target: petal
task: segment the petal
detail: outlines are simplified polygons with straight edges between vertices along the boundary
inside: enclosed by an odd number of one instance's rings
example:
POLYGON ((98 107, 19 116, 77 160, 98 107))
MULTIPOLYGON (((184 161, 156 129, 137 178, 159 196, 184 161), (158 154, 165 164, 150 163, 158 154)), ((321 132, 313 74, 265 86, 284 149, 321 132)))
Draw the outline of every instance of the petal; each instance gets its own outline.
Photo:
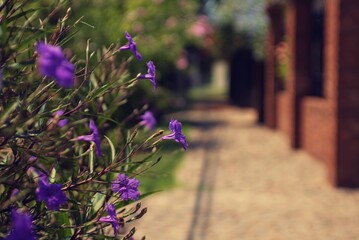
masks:
POLYGON ((140 61, 142 60, 142 58, 141 54, 137 51, 134 52, 134 53, 137 59, 140 61))
POLYGON ((18 239, 34 240, 36 239, 32 229, 33 228, 32 223, 31 215, 30 215, 26 213, 21 213, 16 210, 12 210, 12 229, 10 233, 5 239, 8 240, 20 240, 18 239))
POLYGON ((57 111, 52 115, 57 116, 62 116, 64 114, 65 110, 61 109, 57 111))
POLYGON ((77 137, 77 140, 82 141, 93 141, 94 139, 94 138, 93 134, 89 135, 85 135, 77 137))
POLYGON ((127 192, 123 192, 120 194, 120 198, 125 201, 126 201, 130 198, 128 192, 126 191, 127 192))
POLYGON ((133 41, 131 36, 126 30, 125 35, 126 39, 130 42, 132 42, 133 41))
POLYGON ((89 125, 89 127, 93 133, 98 133, 98 130, 94 121, 91 119, 89 125))
POLYGON ((168 140, 175 139, 175 135, 173 132, 172 134, 166 135, 161 138, 162 139, 164 140, 168 140))
POLYGON ((174 127, 175 132, 177 132, 181 133, 182 131, 182 125, 179 121, 175 120, 173 125, 174 127))
POLYGON ((98 156, 100 158, 102 155, 102 149, 101 151, 100 141, 96 141, 95 139, 96 151, 97 158, 98 156))
POLYGON ((151 78, 150 80, 154 88, 155 91, 157 86, 155 78, 151 78))
POLYGON ((116 217, 116 210, 113 204, 112 203, 110 204, 106 204, 107 211, 109 215, 109 216, 114 217, 116 217))
POLYGON ((49 197, 43 201, 45 201, 45 204, 49 210, 59 210, 59 207, 60 205, 56 198, 54 196, 50 197, 49 197))
POLYGON ((39 59, 39 65, 40 74, 46 76, 53 77, 53 79, 56 75, 56 69, 58 65, 58 63, 53 59, 44 57, 39 59))
POLYGON ((130 189, 128 192, 129 199, 131 199, 135 201, 138 200, 139 196, 140 196, 140 192, 137 190, 130 189))
POLYGON ((119 228, 120 230, 120 226, 118 222, 118 221, 114 222, 111 222, 112 226, 114 230, 114 235, 117 236, 118 232, 119 228))
POLYGON ((57 68, 65 58, 64 57, 63 55, 60 47, 49 45, 44 44, 43 42, 39 42, 37 45, 37 49, 39 56, 39 64, 40 72, 43 76, 44 75, 52 77, 55 77, 57 68))
POLYGON ((125 45, 121 47, 120 46, 119 50, 122 51, 130 49, 129 45, 125 45))
POLYGON ((69 121, 66 119, 62 119, 64 120, 59 120, 57 125, 61 128, 67 125, 69 121))
POLYGON ((173 133, 175 131, 174 124, 175 120, 173 119, 171 119, 169 123, 169 128, 173 133))
POLYGON ((133 189, 134 189, 138 190, 137 189, 140 185, 140 183, 137 179, 133 178, 134 179, 130 179, 128 183, 128 186, 133 189))
POLYGON ((56 79, 58 84, 63 87, 68 88, 73 87, 74 83, 74 65, 67 61, 63 61, 61 65, 56 69, 55 76, 56 79))
POLYGON ((59 57, 63 56, 62 51, 60 47, 47 44, 46 44, 43 42, 38 42, 36 46, 36 49, 39 55, 51 55, 55 57, 59 57))
POLYGON ((155 70, 156 70, 155 66, 152 61, 150 61, 147 63, 148 69, 148 73, 152 75, 155 75, 155 70))
POLYGON ((105 222, 105 223, 113 221, 111 220, 113 219, 109 216, 105 216, 107 217, 101 217, 99 220, 99 222, 105 222))
POLYGON ((124 174, 119 174, 117 178, 117 182, 118 181, 123 184, 127 184, 128 182, 128 177, 124 174))
POLYGON ((186 141, 182 141, 181 143, 183 148, 184 148, 185 152, 189 146, 187 142, 186 141))

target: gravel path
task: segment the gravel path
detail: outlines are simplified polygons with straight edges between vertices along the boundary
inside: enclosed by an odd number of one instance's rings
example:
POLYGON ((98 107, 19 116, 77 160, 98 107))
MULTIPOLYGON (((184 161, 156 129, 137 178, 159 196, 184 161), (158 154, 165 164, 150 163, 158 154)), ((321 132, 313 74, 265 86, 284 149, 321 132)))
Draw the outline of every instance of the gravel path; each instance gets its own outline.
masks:
POLYGON ((200 105, 189 111, 178 114, 180 120, 193 123, 194 128, 189 137, 190 148, 178 172, 179 188, 153 195, 144 202, 149 211, 136 225, 138 231, 135 236, 136 240, 146 234, 146 239, 153 240, 258 240, 359 240, 359 190, 333 189, 326 181, 324 166, 303 151, 294 151, 290 149, 285 137, 280 133, 255 124, 255 112, 251 110, 243 110, 227 106, 218 106, 200 105))

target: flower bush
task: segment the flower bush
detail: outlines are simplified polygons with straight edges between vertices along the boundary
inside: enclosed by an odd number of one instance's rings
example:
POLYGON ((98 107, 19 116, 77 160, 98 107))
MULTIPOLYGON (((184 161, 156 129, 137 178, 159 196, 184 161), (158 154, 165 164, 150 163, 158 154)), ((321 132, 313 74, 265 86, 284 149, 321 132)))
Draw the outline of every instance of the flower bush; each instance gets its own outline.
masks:
POLYGON ((84 59, 71 54, 71 50, 66 48, 66 44, 70 38, 76 37, 76 25, 79 21, 69 22, 71 12, 69 8, 54 26, 48 22, 61 13, 63 1, 59 1, 47 15, 42 16, 42 8, 30 1, 20 0, 16 1, 3 1, 0 6, 0 169, 0 238, 12 239, 132 239, 136 228, 126 229, 126 224, 142 217, 148 211, 137 201, 151 193, 139 193, 140 182, 135 178, 159 162, 158 147, 163 140, 173 140, 180 143, 185 150, 189 147, 182 131, 181 123, 174 119, 170 121, 168 134, 162 137, 163 129, 154 132, 156 121, 146 105, 134 110, 125 117, 117 113, 130 104, 128 100, 135 91, 135 86, 143 84, 143 79, 150 82, 156 90, 156 73, 155 62, 147 61, 148 72, 143 74, 134 74, 126 69, 129 64, 143 64, 141 54, 137 51, 136 44, 129 33, 124 34, 129 43, 123 46, 115 43, 92 52, 89 49, 90 41, 88 41, 84 59), (131 50, 134 55, 119 63, 114 59, 125 50, 131 50))

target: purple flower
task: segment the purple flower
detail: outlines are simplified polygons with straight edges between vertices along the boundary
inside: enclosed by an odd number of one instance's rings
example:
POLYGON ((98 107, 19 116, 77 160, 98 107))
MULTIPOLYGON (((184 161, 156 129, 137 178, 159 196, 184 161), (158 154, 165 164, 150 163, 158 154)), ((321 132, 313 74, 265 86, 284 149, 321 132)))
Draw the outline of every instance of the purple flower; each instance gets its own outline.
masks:
MULTIPOLYGON (((52 115, 55 117, 50 119, 50 122, 48 123, 52 123, 54 118, 56 118, 58 118, 64 114, 65 110, 61 109, 57 111, 52 115)), ((68 120, 66 119, 62 119, 57 121, 57 125, 61 128, 67 125, 68 124, 68 120)))
POLYGON ((99 157, 103 156, 102 155, 100 139, 99 133, 97 128, 93 120, 90 120, 90 122, 89 126, 92 132, 93 133, 89 135, 85 135, 77 137, 77 140, 87 141, 91 142, 94 142, 96 146, 96 155, 99 157))
POLYGON ((12 211, 12 228, 9 235, 4 239, 7 240, 36 240, 35 235, 33 231, 32 220, 31 216, 29 214, 25 213, 21 213, 14 209, 12 211))
POLYGON ((134 200, 138 200, 140 193, 138 190, 140 183, 137 179, 133 178, 134 179, 130 179, 124 174, 119 174, 117 178, 112 183, 112 189, 115 193, 119 193, 121 199, 125 201, 130 199, 134 200))
POLYGON ((172 133, 161 138, 164 140, 173 139, 177 142, 181 143, 185 151, 188 147, 188 143, 187 143, 185 135, 182 132, 182 125, 179 121, 172 119, 171 120, 169 124, 169 128, 172 132, 172 133))
POLYGON ((36 48, 39 55, 39 63, 40 73, 45 76, 48 76, 55 79, 58 85, 62 87, 68 88, 73 87, 74 83, 74 73, 75 69, 74 65, 67 60, 64 56, 60 47, 49 45, 42 42, 38 42, 36 48))
POLYGON ((147 74, 143 74, 138 77, 141 79, 146 79, 150 80, 154 87, 155 90, 156 88, 156 70, 155 66, 152 61, 147 62, 148 70, 147 74))
POLYGON ((108 213, 108 216, 104 217, 101 217, 99 220, 99 222, 110 223, 112 226, 114 230, 114 235, 117 236, 118 231, 120 228, 120 227, 116 214, 116 210, 113 204, 112 203, 110 204, 106 204, 106 208, 108 213))
POLYGON ((153 115, 151 111, 146 111, 142 116, 141 114, 141 119, 143 120, 138 123, 142 126, 146 126, 149 130, 154 130, 155 127, 157 122, 156 121, 156 120, 153 115))
POLYGON ((36 189, 37 201, 44 201, 47 207, 51 210, 58 210, 60 205, 65 203, 67 202, 67 198, 65 194, 61 191, 62 185, 60 184, 50 184, 47 179, 41 178, 40 178, 38 182, 39 188, 36 189))
POLYGON ((142 59, 142 58, 141 54, 137 51, 136 42, 134 41, 133 40, 131 36, 127 31, 125 34, 126 39, 128 40, 128 44, 125 45, 119 48, 121 49, 119 49, 120 51, 127 50, 131 50, 138 60, 141 61, 142 59))

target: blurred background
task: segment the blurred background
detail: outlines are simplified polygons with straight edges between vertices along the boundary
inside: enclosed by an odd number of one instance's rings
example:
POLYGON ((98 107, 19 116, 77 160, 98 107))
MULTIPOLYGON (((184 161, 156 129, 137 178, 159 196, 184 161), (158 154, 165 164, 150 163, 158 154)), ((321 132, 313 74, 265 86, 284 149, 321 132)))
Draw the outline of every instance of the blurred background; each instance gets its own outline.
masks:
MULTIPOLYGON (((152 60, 156 64, 158 80, 160 88, 158 94, 164 97, 156 100, 149 94, 148 101, 160 101, 155 104, 162 111, 166 111, 171 105, 171 111, 174 107, 182 108, 188 106, 189 98, 194 95, 191 91, 196 87, 209 86, 212 81, 222 87, 222 94, 231 93, 231 101, 236 104, 239 98, 245 98, 250 97, 241 95, 231 89, 241 87, 237 84, 250 85, 250 79, 245 83, 234 81, 241 74, 245 74, 239 68, 247 68, 234 63, 246 58, 243 62, 251 60, 264 60, 264 39, 268 22, 264 9, 266 0, 241 1, 229 0, 192 0, 170 1, 159 0, 147 1, 143 0, 129 1, 101 0, 85 1, 79 0, 70 3, 72 21, 78 21, 76 26, 77 32, 68 44, 73 49, 78 49, 78 54, 83 54, 87 41, 90 40, 90 51, 99 47, 108 46, 112 43, 126 44, 123 32, 127 31, 134 37, 140 52, 144 57, 144 61, 152 60), (229 88, 228 76, 229 72, 233 75, 230 82, 236 86, 229 88), (213 78, 214 73, 219 74, 218 78, 213 78)), ((131 66, 133 72, 146 72, 146 66, 131 66)), ((58 14, 53 14, 54 22, 61 15, 60 10, 58 14)), ((123 57, 119 62, 131 56, 125 53, 123 57)), ((48 4, 44 0, 44 5, 48 4)))
MULTIPOLYGON (((133 95, 133 104, 147 104, 161 122, 166 122, 170 116, 178 116, 183 122, 190 146, 187 154, 177 151, 144 178, 142 187, 149 191, 171 189, 156 195, 147 202, 154 215, 145 216, 143 225, 138 226, 153 239, 359 239, 359 195, 356 189, 359 185, 359 24, 359 1, 347 0, 124 0, 78 0, 71 3, 73 22, 77 21, 78 31, 68 42, 69 48, 83 51, 89 38, 91 50, 114 43, 125 44, 124 32, 128 31, 134 38, 145 61, 153 60, 156 66, 159 88, 154 95, 151 87, 140 85, 139 94, 145 98, 133 95)), ((129 66, 134 73, 147 71, 144 63, 129 66)), ((122 53, 123 61, 129 57, 131 53, 122 53)), ((58 18, 55 11, 54 22, 58 18)))

